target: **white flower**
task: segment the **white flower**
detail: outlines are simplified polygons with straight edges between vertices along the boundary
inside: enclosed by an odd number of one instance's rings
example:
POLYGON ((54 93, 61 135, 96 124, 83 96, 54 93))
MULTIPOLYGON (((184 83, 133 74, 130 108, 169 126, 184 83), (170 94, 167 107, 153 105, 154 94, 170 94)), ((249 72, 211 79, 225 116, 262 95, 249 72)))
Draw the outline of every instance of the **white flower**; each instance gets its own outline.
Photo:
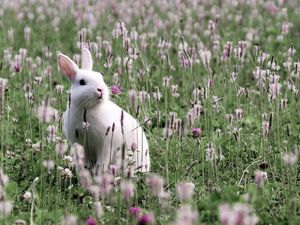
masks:
POLYGON ((24 201, 31 202, 33 196, 31 192, 29 191, 25 191, 25 192, 22 197, 23 197, 24 201))
POLYGON ((284 153, 283 158, 284 163, 287 165, 291 166, 295 164, 297 162, 298 158, 298 152, 286 152, 288 153, 284 153))
POLYGON ((66 168, 61 171, 61 175, 68 178, 72 178, 73 176, 72 171, 68 168, 66 168))
POLYGON ((46 169, 47 168, 48 171, 53 169, 55 165, 54 161, 52 160, 45 160, 43 161, 43 165, 46 169))

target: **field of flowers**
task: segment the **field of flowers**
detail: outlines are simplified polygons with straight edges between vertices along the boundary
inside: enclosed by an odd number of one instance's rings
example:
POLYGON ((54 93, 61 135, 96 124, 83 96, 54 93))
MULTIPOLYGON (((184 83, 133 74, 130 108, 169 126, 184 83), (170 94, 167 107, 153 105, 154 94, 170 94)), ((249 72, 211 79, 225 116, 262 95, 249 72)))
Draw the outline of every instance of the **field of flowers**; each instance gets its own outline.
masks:
POLYGON ((300 101, 299 96, 300 74, 300 5, 298 0, 125 0, 2 0, 0 10, 0 177, 0 224, 60 224, 64 225, 87 224, 165 224, 176 225, 211 224, 234 225, 274 224, 300 224, 299 169, 298 159, 300 139, 300 101), (80 147, 70 145, 62 130, 62 115, 67 106, 70 82, 60 73, 57 62, 57 54, 63 53, 69 56, 79 65, 83 46, 91 51, 94 62, 93 70, 102 73, 105 81, 111 90, 111 99, 136 118, 142 124, 150 145, 151 168, 149 173, 139 173, 135 176, 121 173, 112 164, 107 172, 93 175, 87 170, 76 171, 76 158, 74 154, 80 147))

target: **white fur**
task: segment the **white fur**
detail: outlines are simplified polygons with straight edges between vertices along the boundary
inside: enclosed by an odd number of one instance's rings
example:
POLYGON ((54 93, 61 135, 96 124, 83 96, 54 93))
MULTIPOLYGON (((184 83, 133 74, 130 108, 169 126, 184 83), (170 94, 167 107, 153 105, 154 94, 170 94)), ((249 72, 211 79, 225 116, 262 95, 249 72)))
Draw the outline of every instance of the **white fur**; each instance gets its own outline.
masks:
POLYGON ((109 165, 116 165, 126 171, 131 170, 144 172, 149 171, 150 165, 149 147, 146 136, 138 121, 109 99, 109 90, 100 73, 92 71, 92 58, 89 50, 84 48, 82 51, 82 66, 85 69, 79 69, 75 63, 70 58, 60 53, 58 57, 58 62, 61 72, 71 80, 72 84, 70 93, 71 99, 63 118, 64 122, 64 133, 72 144, 76 142, 85 147, 86 166, 90 168, 94 167, 105 171, 109 165), (87 129, 83 128, 84 116, 85 109, 86 111, 86 120, 89 125, 87 129), (123 142, 125 145, 125 160, 122 160, 122 150, 123 142), (133 153, 130 149, 133 143, 137 144, 137 149, 133 153), (123 110, 123 123, 124 135, 122 134, 121 121, 121 116, 123 110), (79 83, 83 78, 85 85, 79 83), (113 123, 116 128, 112 134, 113 123), (70 74, 70 71, 75 71, 75 74, 70 74), (96 90, 101 88, 101 94, 96 90), (108 127, 110 128, 107 135, 108 127), (130 166, 132 162, 134 166, 130 166))

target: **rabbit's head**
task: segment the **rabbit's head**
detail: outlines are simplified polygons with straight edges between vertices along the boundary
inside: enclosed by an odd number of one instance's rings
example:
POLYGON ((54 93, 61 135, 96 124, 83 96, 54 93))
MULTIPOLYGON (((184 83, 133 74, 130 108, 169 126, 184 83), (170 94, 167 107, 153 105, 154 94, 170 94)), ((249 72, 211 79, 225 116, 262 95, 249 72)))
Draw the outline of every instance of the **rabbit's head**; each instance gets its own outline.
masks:
POLYGON ((90 52, 87 48, 83 48, 81 57, 82 67, 80 70, 76 63, 67 56, 63 54, 58 54, 58 62, 59 68, 61 73, 67 77, 72 83, 71 92, 71 101, 75 106, 85 108, 89 108, 102 103, 109 99, 109 89, 105 83, 101 74, 92 70, 93 64, 92 57, 90 52))

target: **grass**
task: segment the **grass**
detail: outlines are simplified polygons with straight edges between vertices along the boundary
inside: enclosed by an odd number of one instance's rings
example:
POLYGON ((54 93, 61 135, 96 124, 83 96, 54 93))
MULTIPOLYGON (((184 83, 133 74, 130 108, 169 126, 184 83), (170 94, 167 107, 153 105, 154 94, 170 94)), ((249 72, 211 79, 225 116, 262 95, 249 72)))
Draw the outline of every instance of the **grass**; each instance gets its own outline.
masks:
MULTIPOLYGON (((186 203, 198 212, 197 224, 220 224, 219 205, 243 203, 252 208, 259 219, 258 224, 299 224, 299 164, 284 160, 285 153, 290 153, 292 158, 298 158, 300 125, 298 116, 300 107, 298 94, 300 70, 299 57, 300 46, 299 42, 300 28, 299 6, 296 1, 287 1, 283 4, 260 1, 239 1, 235 6, 233 1, 196 1, 198 6, 192 6, 192 1, 177 3, 155 1, 136 4, 135 0, 114 4, 107 2, 88 1, 90 8, 77 2, 63 8, 62 1, 36 1, 35 3, 13 1, 2 3, 0 26, 1 30, 0 49, 1 68, 0 77, 8 81, 1 99, 0 131, 1 165, 3 171, 10 179, 5 188, 3 200, 12 202, 13 208, 10 214, 2 218, 2 224, 12 224, 20 219, 29 224, 59 224, 67 214, 77 215, 78 224, 85 224, 88 217, 97 218, 97 224, 134 224, 128 212, 131 206, 141 207, 145 212, 153 212, 156 224, 171 224, 177 215, 176 210, 182 205, 176 194, 176 184, 184 181, 193 183, 195 187, 193 198, 186 203), (58 140, 65 140, 60 119, 47 123, 39 121, 36 110, 48 96, 50 104, 62 114, 66 108, 70 83, 58 72, 56 58, 57 51, 72 56, 80 53, 79 43, 91 43, 94 62, 94 70, 102 73, 108 86, 118 84, 122 90, 121 94, 110 96, 114 101, 141 121, 149 120, 144 128, 150 144, 151 164, 151 173, 160 175, 165 180, 164 189, 171 196, 164 203, 153 195, 146 181, 150 174, 140 174, 132 181, 135 185, 135 195, 129 202, 124 201, 117 184, 110 195, 96 200, 80 183, 80 179, 74 168, 63 157, 56 154, 55 147, 58 140), (128 94, 130 89, 139 94, 142 90, 149 95, 149 99, 138 101, 140 112, 131 106, 128 94), (124 21, 131 42, 125 42, 123 36, 114 37, 112 32, 120 27, 120 21, 124 21), (267 172, 267 178, 261 187, 255 182, 257 170, 267 172), (134 48, 139 54, 129 67, 128 48, 134 48), (103 208, 103 215, 98 219, 94 207, 94 201, 100 201, 103 208), (54 168, 48 171, 42 163, 49 159, 55 162, 54 168), (55 141, 49 140, 48 128, 53 125, 55 129, 55 141), (193 137, 192 128, 202 128, 200 137, 193 137), (179 98, 173 95, 171 85, 178 85, 179 98), (31 28, 30 38, 25 40, 24 27, 31 28), (72 171, 72 178, 61 174, 67 167, 72 171), (172 77, 169 86, 163 86, 163 79, 168 76, 172 77), (262 64, 258 60, 265 52, 268 56, 262 64), (62 93, 56 91, 57 84, 65 86, 62 93), (30 199, 23 198, 26 191, 34 196, 30 199), (9 28, 14 30, 13 40, 8 34, 9 28), (290 70, 283 67, 286 62, 291 62, 290 70), (108 68, 104 66, 110 59, 113 65, 108 68), (296 49, 295 55, 288 54, 289 49, 296 49), (165 137, 166 127, 173 134, 165 137), (206 159, 208 153, 214 154, 210 161, 206 159), (289 23, 289 30, 284 33, 283 28, 289 23), (134 39, 134 28, 138 34, 138 39, 134 39), (230 41, 229 53, 224 50, 230 41), (242 110, 242 115, 236 113, 237 108, 242 110), (158 91, 161 95, 160 101, 156 98, 158 91), (272 64, 281 66, 277 70, 272 64), (10 8, 9 3, 16 3, 10 8)), ((71 155, 70 147, 65 155, 71 155)))

